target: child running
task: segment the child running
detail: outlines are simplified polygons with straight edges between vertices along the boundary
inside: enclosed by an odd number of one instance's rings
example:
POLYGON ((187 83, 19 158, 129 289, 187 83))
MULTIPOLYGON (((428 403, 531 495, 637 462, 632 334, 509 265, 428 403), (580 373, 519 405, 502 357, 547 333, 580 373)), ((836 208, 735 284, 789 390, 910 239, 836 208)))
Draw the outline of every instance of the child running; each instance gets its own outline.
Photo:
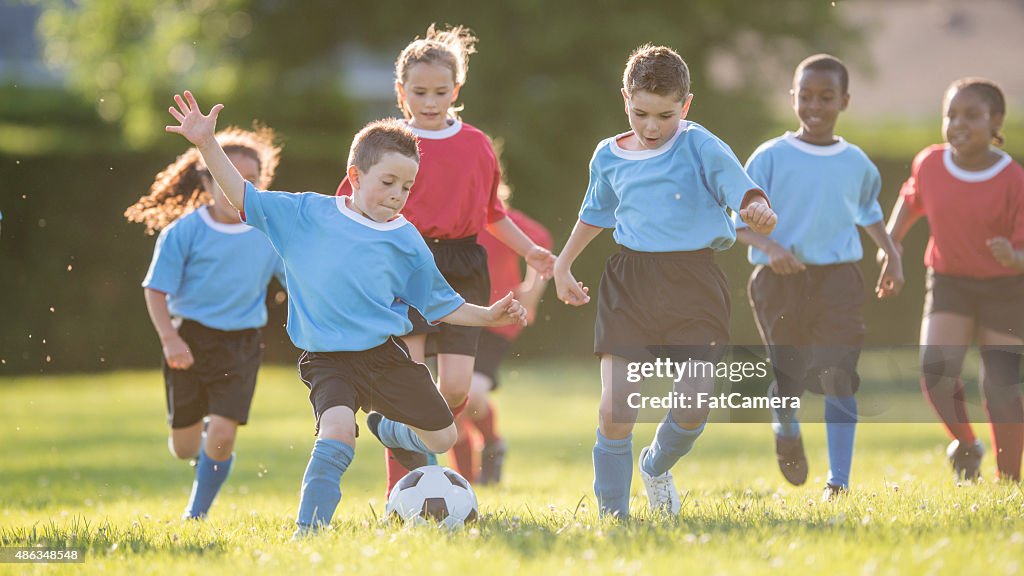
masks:
POLYGON ((960 379, 965 352, 973 340, 979 344, 982 362, 981 386, 990 423, 999 478, 1019 482, 1024 434, 1024 413, 1019 386, 1020 353, 1024 335, 1024 169, 995 145, 1003 145, 1001 130, 1006 111, 1004 92, 993 82, 979 78, 965 78, 955 81, 946 92, 943 104, 943 132, 947 144, 932 145, 917 154, 887 226, 898 247, 915 222, 926 216, 931 232, 924 259, 927 269, 927 290, 921 328, 922 391, 941 419, 952 440, 946 451, 957 481, 978 480, 984 447, 974 434, 965 406, 963 383, 960 379))
MULTIPOLYGON (((689 71, 683 59, 669 47, 645 45, 633 52, 626 64, 621 92, 631 131, 600 141, 590 163, 590 181, 576 225, 556 263, 555 278, 559 299, 575 307, 589 302, 588 289, 571 274, 571 264, 603 229, 612 228, 621 251, 608 259, 600 286, 595 334, 595 353, 600 357, 602 389, 597 440, 593 450, 596 495, 601 514, 628 518, 632 463, 632 432, 638 412, 626 403, 629 394, 639 392, 641 383, 626 379, 627 361, 649 361, 663 350, 680 360, 719 361, 729 340, 728 328, 730 305, 726 276, 714 261, 714 252, 732 246, 736 230, 727 210, 735 210, 753 231, 768 235, 777 221, 761 189, 749 178, 728 146, 705 128, 685 119, 692 100, 689 71)), ((682 503, 669 469, 690 450, 703 429, 709 412, 707 406, 674 407, 659 425, 653 443, 641 451, 638 464, 652 510, 678 515, 682 503)), ((684 381, 685 393, 712 391, 713 377, 684 381)))
MULTIPOLYGON (((499 387, 498 371, 502 362, 522 331, 518 324, 499 328, 489 328, 481 331, 467 409, 456 419, 460 438, 449 454, 456 470, 472 483, 482 485, 500 483, 507 446, 498 429, 497 407, 489 395, 499 387), (474 433, 479 433, 483 444, 477 449, 474 433)), ((479 235, 479 243, 486 249, 489 276, 491 285, 491 301, 495 301, 511 290, 526 309, 528 324, 532 324, 540 301, 548 282, 533 269, 527 266, 524 279, 520 266, 520 256, 485 230, 479 235)), ((509 218, 537 244, 547 249, 552 248, 552 240, 549 232, 542 224, 510 206, 511 188, 503 179, 498 191, 498 195, 509 218)))
MULTIPOLYGON (((750 246, 749 261, 756 266, 749 283, 750 301, 761 336, 768 349, 775 377, 774 395, 784 398, 799 398, 806 389, 825 395, 825 416, 830 468, 822 499, 828 502, 849 489, 857 414, 855 393, 860 386, 857 365, 863 340, 864 281, 858 263, 864 256, 857 227, 862 226, 884 253, 884 264, 874 291, 880 299, 898 295, 903 283, 901 256, 886 231, 878 196, 882 185, 878 169, 858 147, 835 135, 836 120, 850 103, 848 68, 836 57, 820 53, 803 60, 796 68, 790 95, 800 128, 763 143, 747 161, 746 171, 766 192, 781 222, 769 236, 761 235, 737 221, 737 239, 750 246)), ((807 480, 808 468, 795 408, 790 405, 772 410, 777 459, 784 477, 793 485, 801 485, 807 480)))
POLYGON ((401 214, 418 171, 419 153, 415 136, 404 123, 392 119, 370 123, 355 136, 349 155, 347 175, 353 189, 350 197, 260 191, 239 174, 213 135, 220 104, 204 116, 190 91, 168 110, 179 124, 165 127, 168 132, 181 134, 198 148, 215 180, 246 223, 264 232, 285 263, 290 294, 287 333, 301 352, 298 372, 309 390, 318 435, 303 479, 296 534, 297 538, 329 524, 341 498, 340 479, 353 459, 356 434, 355 412, 361 408, 368 412, 367 425, 384 445, 401 454, 443 453, 451 448, 457 436, 452 414, 424 365, 412 360, 407 347, 396 337, 410 331, 409 307, 417 308, 429 324, 444 322, 473 326, 500 326, 525 322, 526 311, 510 294, 487 308, 469 304, 443 279, 423 238, 401 214))
MULTIPOLYGON (((431 25, 425 38, 413 40, 397 58, 395 88, 399 107, 418 140, 423 159, 404 214, 426 240, 439 269, 454 289, 472 303, 486 306, 490 296, 486 251, 477 243, 477 236, 485 229, 523 258, 544 277, 551 277, 554 258, 551 252, 533 243, 507 215, 497 196, 500 179, 500 169, 489 138, 483 132, 461 120, 455 105, 468 73, 468 58, 474 52, 477 39, 469 30, 461 26, 440 30, 431 25)), ((424 362, 427 336, 436 340, 438 380, 441 393, 457 417, 465 408, 471 385, 480 328, 444 324, 431 327, 416 310, 410 310, 413 328, 404 338, 414 360, 424 362)), ((389 452, 386 456, 388 492, 409 471, 389 452)), ((338 195, 351 195, 352 183, 346 178, 339 187, 338 195)))
MULTIPOLYGON (((148 234, 160 231, 150 268, 143 284, 149 316, 163 346, 163 366, 170 433, 168 444, 173 456, 196 461, 191 496, 183 516, 188 520, 205 517, 234 464, 234 445, 238 427, 247 423, 261 360, 260 329, 267 323, 266 290, 272 276, 285 285, 283 264, 266 237, 242 222, 211 175, 197 148, 191 148, 157 175, 149 193, 126 211, 127 220, 146 224, 148 234)), ((271 184, 281 154, 269 127, 251 131, 230 128, 214 135, 233 167, 247 179, 265 187, 271 184)))

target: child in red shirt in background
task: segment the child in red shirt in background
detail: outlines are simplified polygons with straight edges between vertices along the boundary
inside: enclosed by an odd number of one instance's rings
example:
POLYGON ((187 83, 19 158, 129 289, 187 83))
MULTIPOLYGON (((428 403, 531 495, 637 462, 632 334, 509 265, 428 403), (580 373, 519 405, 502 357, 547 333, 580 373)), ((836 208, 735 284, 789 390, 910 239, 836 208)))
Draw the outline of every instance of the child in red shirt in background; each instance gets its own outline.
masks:
MULTIPOLYGON (((398 104, 419 142, 421 161, 415 183, 402 213, 425 238, 435 257, 436 264, 450 285, 470 303, 487 304, 490 296, 486 251, 476 242, 477 235, 486 230, 524 259, 544 277, 551 277, 555 256, 529 239, 506 214, 497 196, 500 174, 498 162, 487 135, 461 120, 457 114, 461 109, 454 106, 467 74, 469 55, 475 52, 476 37, 462 26, 440 30, 431 25, 424 39, 417 38, 404 49, 396 61, 396 89, 398 104)), ((403 338, 414 360, 423 363, 428 333, 436 341, 439 389, 456 417, 464 410, 470 390, 480 329, 449 325, 429 326, 417 312, 409 311, 414 330, 403 338)), ((390 450, 386 453, 388 493, 408 471, 390 450)), ((415 454, 400 454, 407 463, 425 466, 426 460, 415 454)), ((351 187, 346 179, 339 187, 338 195, 351 195, 351 187)))
MULTIPOLYGON (((476 358, 469 399, 466 409, 456 421, 459 428, 459 440, 449 453, 449 461, 456 470, 473 484, 494 484, 500 481, 507 444, 498 432, 496 408, 489 395, 499 386, 498 371, 501 363, 523 329, 520 325, 500 328, 488 328, 481 332, 476 358), (482 438, 482 446, 476 441, 475 432, 482 438)), ((528 325, 534 321, 539 303, 548 281, 527 265, 525 279, 520 268, 520 256, 485 230, 479 237, 479 243, 486 249, 491 287, 490 302, 499 299, 511 291, 527 310, 528 325)), ((543 225, 508 205, 512 190, 504 180, 499 186, 498 195, 509 218, 536 244, 548 249, 553 245, 550 233, 543 225)))
POLYGON ((973 481, 979 477, 983 446, 974 435, 966 410, 960 373, 967 348, 975 339, 982 352, 982 388, 993 435, 999 478, 1019 482, 1024 434, 1024 412, 1019 387, 1020 352, 1024 334, 1024 169, 1004 152, 991 144, 1003 144, 1001 129, 1006 107, 1003 93, 996 84, 978 77, 956 80, 945 93, 943 131, 947 144, 930 146, 918 154, 912 165, 912 174, 903 187, 887 227, 898 246, 914 223, 923 216, 928 218, 931 234, 924 258, 928 270, 926 299, 921 331, 922 390, 942 420, 953 441, 946 450, 957 480, 973 481))

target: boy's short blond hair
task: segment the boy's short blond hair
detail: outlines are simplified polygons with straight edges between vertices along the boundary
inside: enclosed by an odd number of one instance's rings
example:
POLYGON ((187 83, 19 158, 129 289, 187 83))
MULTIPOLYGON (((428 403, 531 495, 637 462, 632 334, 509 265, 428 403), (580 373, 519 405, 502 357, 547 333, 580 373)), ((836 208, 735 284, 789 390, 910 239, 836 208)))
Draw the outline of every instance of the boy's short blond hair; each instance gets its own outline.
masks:
POLYGON ((416 136, 406 124, 398 119, 389 118, 371 122, 359 131, 353 139, 348 159, 348 167, 354 166, 363 172, 369 171, 371 167, 378 163, 387 152, 395 152, 419 162, 420 158, 416 136))
POLYGON ((671 48, 646 44, 634 50, 627 61, 623 76, 623 88, 629 98, 637 91, 645 91, 662 96, 672 97, 681 101, 690 94, 690 77, 688 68, 684 60, 671 48))

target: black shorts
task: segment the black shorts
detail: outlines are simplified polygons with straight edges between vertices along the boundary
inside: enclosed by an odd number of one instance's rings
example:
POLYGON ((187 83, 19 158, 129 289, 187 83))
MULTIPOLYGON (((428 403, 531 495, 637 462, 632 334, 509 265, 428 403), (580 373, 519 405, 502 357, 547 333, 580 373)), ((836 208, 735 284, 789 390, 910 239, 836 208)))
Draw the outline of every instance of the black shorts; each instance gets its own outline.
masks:
MULTIPOLYGON (((488 307, 490 296, 490 284, 486 250, 476 242, 476 235, 460 239, 425 239, 434 256, 437 267, 453 289, 470 303, 488 307)), ((418 311, 410 307, 409 317, 413 324, 413 328, 409 335, 427 334, 429 339, 437 341, 430 346, 439 354, 457 354, 475 356, 481 328, 450 325, 446 323, 430 326, 418 311)))
POLYGON ((488 330, 482 330, 475 359, 474 372, 487 376, 491 382, 491 390, 497 389, 499 385, 498 369, 505 356, 512 346, 512 342, 488 330))
POLYGON ((926 283, 927 290, 924 307, 924 317, 936 312, 947 312, 971 318, 979 325, 998 332, 1024 337, 1024 275, 984 279, 948 275, 937 273, 929 268, 926 283))
POLYGON ((171 369, 163 362, 168 421, 172 428, 184 428, 197 423, 210 414, 227 417, 243 425, 247 423, 262 355, 260 331, 256 329, 225 331, 210 328, 192 320, 184 320, 177 332, 188 345, 194 358, 194 364, 186 370, 171 369))
POLYGON ((778 275, 767 266, 758 266, 751 277, 748 288, 751 306, 763 341, 768 348, 780 396, 800 396, 805 389, 817 393, 823 393, 820 374, 824 370, 839 370, 836 390, 828 391, 845 395, 854 393, 859 387, 860 380, 856 370, 864 335, 863 307, 865 302, 865 288, 862 274, 856 262, 830 265, 806 265, 806 270, 792 275, 778 275))
POLYGON ((373 410, 394 421, 429 431, 443 430, 453 423, 453 416, 435 384, 426 366, 411 360, 407 346, 398 338, 391 337, 386 342, 370 350, 342 352, 304 352, 299 356, 298 367, 300 378, 309 390, 309 398, 313 408, 318 433, 322 414, 333 406, 348 406, 354 413, 361 409, 367 412, 373 410))
POLYGON ((623 247, 620 252, 609 258, 600 284, 595 332, 595 355, 612 354, 633 361, 645 362, 660 357, 684 360, 691 358, 714 362, 721 359, 729 340, 730 301, 726 276, 715 262, 712 250, 708 249, 690 252, 639 252, 623 247))

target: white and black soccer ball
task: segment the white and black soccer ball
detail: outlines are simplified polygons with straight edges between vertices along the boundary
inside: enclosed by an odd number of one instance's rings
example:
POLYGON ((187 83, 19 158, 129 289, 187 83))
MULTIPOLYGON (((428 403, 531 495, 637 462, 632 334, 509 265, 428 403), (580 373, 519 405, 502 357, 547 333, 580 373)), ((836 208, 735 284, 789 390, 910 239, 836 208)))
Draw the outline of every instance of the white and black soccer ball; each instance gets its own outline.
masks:
POLYGON ((417 468, 404 476, 393 489, 389 497, 386 509, 387 515, 398 517, 408 523, 427 525, 437 525, 453 529, 461 528, 464 524, 474 522, 478 515, 478 505, 476 496, 468 481, 455 471, 445 467, 434 465, 417 468))

